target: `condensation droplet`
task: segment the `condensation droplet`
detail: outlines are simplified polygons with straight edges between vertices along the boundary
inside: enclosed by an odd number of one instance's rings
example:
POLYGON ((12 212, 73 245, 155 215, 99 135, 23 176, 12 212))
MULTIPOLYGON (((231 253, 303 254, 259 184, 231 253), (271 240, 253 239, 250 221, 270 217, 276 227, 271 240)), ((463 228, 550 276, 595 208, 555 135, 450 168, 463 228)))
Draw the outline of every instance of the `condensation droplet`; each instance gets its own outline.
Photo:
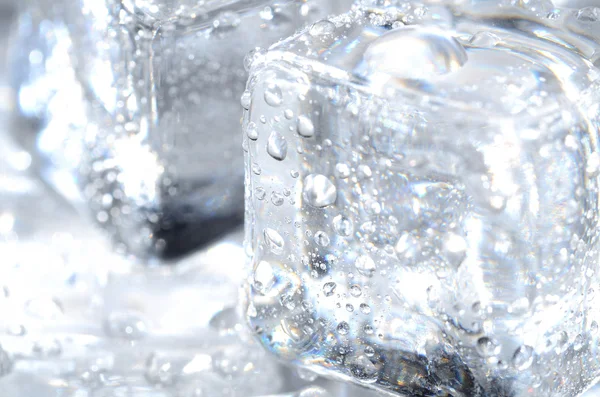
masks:
POLYGON ((309 138, 314 136, 315 130, 314 126, 312 122, 308 117, 304 116, 299 116, 298 119, 297 128, 298 134, 304 137, 309 138))
POLYGON ((344 321, 342 322, 340 322, 337 327, 337 332, 341 335, 347 335, 349 332, 350 331, 350 327, 348 323, 344 321))
POLYGON ((251 106, 252 97, 251 92, 246 90, 242 95, 240 101, 241 105, 245 110, 249 110, 251 106))
POLYGON ((494 356, 500 353, 500 345, 495 341, 487 337, 480 337, 477 342, 476 349, 479 354, 484 357, 489 357, 494 356))
POLYGON ((265 242, 270 251, 277 255, 279 255, 283 253, 285 243, 283 237, 275 230, 270 228, 266 228, 263 233, 265 242))
POLYGON ((337 190, 334 184, 326 177, 320 174, 310 174, 305 178, 304 183, 303 196, 307 203, 312 206, 318 208, 324 208, 335 203, 337 196, 337 190))
POLYGON ((336 27, 334 23, 328 20, 320 20, 315 23, 310 27, 309 32, 310 35, 315 37, 327 35, 331 34, 335 32, 336 27))
POLYGON ((257 140, 259 136, 257 125, 253 122, 249 122, 246 128, 246 134, 249 139, 253 140, 257 140))
POLYGON ((342 215, 339 215, 334 218, 333 222, 334 230, 341 236, 346 237, 350 236, 353 232, 353 224, 351 220, 347 218, 342 215))
POLYGON ((372 277, 376 269, 375 263, 372 258, 366 255, 362 255, 357 258, 355 262, 355 266, 359 273, 363 275, 368 277, 372 277))
POLYGON ((330 239, 328 235, 324 232, 323 231, 319 231, 314 235, 314 239, 317 244, 321 246, 326 247, 330 244, 330 239))
POLYGON ((534 356, 533 355, 534 350, 531 346, 523 345, 516 350, 513 356, 512 360, 513 366, 517 369, 522 371, 528 369, 533 363, 534 356))
POLYGON ((326 297, 332 296, 335 292, 337 286, 336 283, 332 282, 328 282, 323 285, 323 293, 324 293, 326 297))
POLYGON ((287 156, 288 146, 286 139, 279 132, 273 131, 270 135, 268 140, 267 149, 268 154, 273 158, 279 161, 283 161, 287 156))
POLYGON ((273 107, 277 107, 281 105, 283 101, 283 94, 279 86, 273 83, 268 85, 265 91, 264 96, 265 102, 269 105, 273 107))

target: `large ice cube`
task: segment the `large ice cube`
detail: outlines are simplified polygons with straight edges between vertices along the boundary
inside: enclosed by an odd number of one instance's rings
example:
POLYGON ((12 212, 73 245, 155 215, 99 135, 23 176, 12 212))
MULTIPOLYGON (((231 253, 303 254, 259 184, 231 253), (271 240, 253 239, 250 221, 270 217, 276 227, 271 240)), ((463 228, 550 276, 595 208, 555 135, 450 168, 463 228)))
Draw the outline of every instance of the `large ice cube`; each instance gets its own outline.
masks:
POLYGON ((554 14, 542 19, 534 10, 486 1, 454 6, 386 1, 365 1, 366 7, 330 20, 323 20, 273 47, 253 63, 248 87, 243 142, 246 152, 247 248, 250 255, 247 317, 261 342, 277 356, 327 375, 406 395, 441 396, 573 396, 589 385, 600 372, 597 359, 598 310, 595 303, 598 286, 598 185, 599 71, 592 64, 599 45, 591 38, 568 29, 563 23, 578 12, 565 10, 559 21, 554 14))
MULTIPOLYGON (((312 20, 349 8, 350 1, 320 3, 316 1, 243 1, 173 2, 169 1, 65 0, 50 7, 42 2, 41 6, 50 16, 34 19, 41 11, 25 13, 37 24, 37 37, 43 42, 39 49, 28 52, 26 60, 42 62, 51 78, 30 80, 18 89, 20 98, 43 89, 51 82, 71 80, 60 78, 72 66, 67 62, 52 75, 54 54, 69 54, 74 63, 81 91, 63 89, 59 105, 52 108, 43 128, 29 141, 36 151, 53 162, 44 165, 44 173, 54 176, 57 168, 68 171, 100 224, 112 234, 121 249, 145 258, 172 258, 186 253, 240 223, 243 214, 243 164, 237 136, 242 110, 239 99, 245 83, 244 55, 256 47, 266 47, 312 20), (63 38, 61 21, 66 21, 70 34, 63 38), (64 141, 70 141, 77 150, 64 150, 64 141), (82 111, 81 89, 87 108, 82 111), (83 123, 78 119, 83 113, 86 117, 83 123), (64 128, 67 123, 78 131, 64 128), (57 47, 54 37, 63 44, 57 47)), ((77 197, 62 175, 59 182, 53 181, 68 197, 77 197)), ((29 95, 39 101, 40 95, 29 95)))

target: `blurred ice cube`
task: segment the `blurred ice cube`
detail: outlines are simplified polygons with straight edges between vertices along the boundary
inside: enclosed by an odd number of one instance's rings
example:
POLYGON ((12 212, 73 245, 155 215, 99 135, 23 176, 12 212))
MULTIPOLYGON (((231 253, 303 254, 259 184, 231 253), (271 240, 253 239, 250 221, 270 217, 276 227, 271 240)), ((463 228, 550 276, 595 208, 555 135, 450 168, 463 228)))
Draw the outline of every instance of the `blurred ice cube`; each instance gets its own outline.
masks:
POLYGON ((250 50, 269 45, 307 23, 348 8, 351 2, 287 1, 174 2, 168 1, 62 0, 58 2, 29 2, 20 19, 14 66, 21 112, 41 119, 41 128, 34 130, 34 135, 18 132, 21 140, 42 158, 41 172, 71 201, 84 201, 96 219, 113 237, 120 251, 132 253, 143 259, 174 259, 210 241, 241 223, 243 212, 243 165, 238 136, 242 108, 239 99, 247 77, 243 59, 250 50))

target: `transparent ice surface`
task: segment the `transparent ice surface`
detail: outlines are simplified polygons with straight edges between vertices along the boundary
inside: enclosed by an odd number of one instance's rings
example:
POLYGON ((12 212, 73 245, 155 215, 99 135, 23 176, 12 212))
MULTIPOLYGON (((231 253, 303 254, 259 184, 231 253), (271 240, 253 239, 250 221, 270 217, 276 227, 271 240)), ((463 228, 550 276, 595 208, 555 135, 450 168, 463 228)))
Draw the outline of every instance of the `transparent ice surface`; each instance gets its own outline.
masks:
POLYGON ((410 396, 576 396, 598 378, 598 261, 599 85, 597 23, 578 10, 557 9, 549 2, 451 2, 447 5, 368 0, 351 13, 318 22, 256 57, 245 94, 244 147, 246 151, 247 249, 250 254, 247 317, 261 343, 279 357, 325 375, 353 381, 377 389, 410 396))
POLYGON ((238 101, 245 84, 244 56, 255 47, 266 47, 309 22, 349 8, 351 2, 287 1, 171 1, 62 0, 56 1, 27 2, 20 19, 14 66, 17 96, 22 113, 45 116, 32 133, 19 133, 19 140, 41 156, 41 172, 66 196, 91 208, 94 217, 113 236, 119 251, 132 253, 144 259, 171 259, 181 256, 241 223, 243 212, 243 165, 238 136, 242 108, 238 101))

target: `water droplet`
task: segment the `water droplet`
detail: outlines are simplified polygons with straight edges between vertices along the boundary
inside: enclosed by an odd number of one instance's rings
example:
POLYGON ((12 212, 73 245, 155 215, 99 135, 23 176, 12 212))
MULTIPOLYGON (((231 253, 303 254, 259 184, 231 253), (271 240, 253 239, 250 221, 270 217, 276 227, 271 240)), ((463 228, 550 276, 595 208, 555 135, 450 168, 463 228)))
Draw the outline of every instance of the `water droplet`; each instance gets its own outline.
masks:
POLYGON ((246 90, 242 95, 240 101, 241 105, 245 110, 249 110, 251 106, 252 96, 250 91, 246 90))
POLYGON ((326 177, 320 174, 310 174, 305 178, 304 183, 303 196, 307 203, 312 206, 318 208, 323 208, 328 206, 334 204, 337 198, 337 190, 334 184, 326 177))
POLYGON ((587 7, 580 9, 577 14, 577 19, 582 22, 586 22, 590 23, 597 22, 600 20, 600 7, 587 7))
POLYGON ((585 338, 582 334, 578 334, 575 338, 574 342, 573 343, 573 348, 575 351, 579 351, 580 350, 584 347, 586 342, 585 338))
POLYGON ((314 37, 327 35, 335 33, 336 28, 335 24, 328 20, 320 20, 312 25, 309 30, 309 34, 314 37))
POLYGON ((600 168, 600 155, 596 152, 594 152, 589 155, 586 166, 586 172, 591 175, 596 175, 598 172, 600 168))
POLYGON ((263 295, 267 295, 274 285, 276 281, 275 276, 274 270, 269 262, 260 261, 254 270, 254 274, 253 275, 254 281, 253 283, 254 289, 263 295))
POLYGON ((249 122, 246 128, 246 133, 248 138, 252 140, 257 140, 259 136, 257 125, 253 122, 249 122))
POLYGON ((283 101, 283 94, 281 90, 278 85, 272 83, 267 86, 264 95, 265 102, 269 105, 273 107, 277 107, 281 105, 283 101))
POLYGON ((515 368, 522 371, 528 369, 533 363, 534 355, 533 357, 534 350, 531 346, 523 345, 516 350, 512 358, 512 362, 515 368))
POLYGON ((501 350, 501 346, 495 341, 487 337, 480 337, 477 342, 476 349, 479 354, 484 357, 490 357, 499 354, 501 350))
POLYGON ((287 154, 288 147, 286 139, 279 133, 275 131, 270 134, 268 141, 267 147, 267 151, 271 157, 279 161, 282 161, 286 158, 287 154))
POLYGON ((351 357, 346 360, 346 364, 348 367, 352 376, 362 382, 367 383, 373 383, 377 381, 378 377, 378 371, 374 364, 364 355, 357 356, 351 357))
POLYGON ((360 306, 360 311, 364 314, 369 314, 371 313, 371 309, 369 305, 364 303, 363 302, 360 306))
POLYGON ((341 215, 337 215, 333 220, 334 230, 341 236, 346 237, 350 236, 353 232, 353 224, 351 220, 341 215))
POLYGON ((478 32, 470 39, 469 43, 475 46, 480 47, 486 47, 488 48, 493 47, 502 40, 496 35, 492 33, 483 31, 485 32, 478 32))
POLYGON ((362 255, 357 258, 355 262, 355 266, 359 273, 363 275, 368 277, 372 277, 376 269, 375 263, 372 258, 366 255, 362 255))
POLYGON ((350 289, 350 294, 354 297, 360 297, 362 293, 362 290, 360 286, 356 285, 352 285, 350 289))
POLYGON ((261 187, 257 187, 255 190, 255 197, 259 200, 264 200, 266 193, 265 189, 261 187))
POLYGON ((299 116, 298 119, 297 128, 298 134, 304 137, 309 138, 314 136, 315 130, 314 126, 312 122, 308 117, 304 116, 299 116))
POLYGON ((263 233, 265 242, 270 251, 275 254, 279 255, 283 253, 285 243, 283 237, 275 230, 270 228, 266 228, 263 233))
POLYGON ((340 163, 336 164, 336 175, 341 179, 345 179, 349 177, 350 175, 350 168, 347 164, 343 163, 340 163))
POLYGON ((323 285, 323 293, 324 293, 326 297, 332 296, 335 292, 337 286, 336 283, 332 282, 328 282, 323 285))
POLYGON ((347 335, 349 332, 350 331, 350 327, 348 323, 344 321, 342 322, 340 322, 337 327, 337 332, 341 335, 347 335))
POLYGON ((255 318, 258 314, 256 308, 252 302, 251 301, 248 305, 246 313, 248 317, 253 318, 255 318))
POLYGON ((248 72, 249 72, 253 64, 259 60, 264 57, 266 51, 259 47, 256 47, 256 48, 252 50, 245 56, 244 61, 244 69, 248 72))
POLYGON ((326 247, 330 244, 330 239, 328 235, 324 232, 323 231, 319 231, 314 235, 314 239, 317 244, 321 246, 326 247))
POLYGON ((271 196, 271 200, 272 204, 276 206, 280 206, 283 205, 284 201, 284 196, 280 193, 276 192, 272 192, 271 196))

